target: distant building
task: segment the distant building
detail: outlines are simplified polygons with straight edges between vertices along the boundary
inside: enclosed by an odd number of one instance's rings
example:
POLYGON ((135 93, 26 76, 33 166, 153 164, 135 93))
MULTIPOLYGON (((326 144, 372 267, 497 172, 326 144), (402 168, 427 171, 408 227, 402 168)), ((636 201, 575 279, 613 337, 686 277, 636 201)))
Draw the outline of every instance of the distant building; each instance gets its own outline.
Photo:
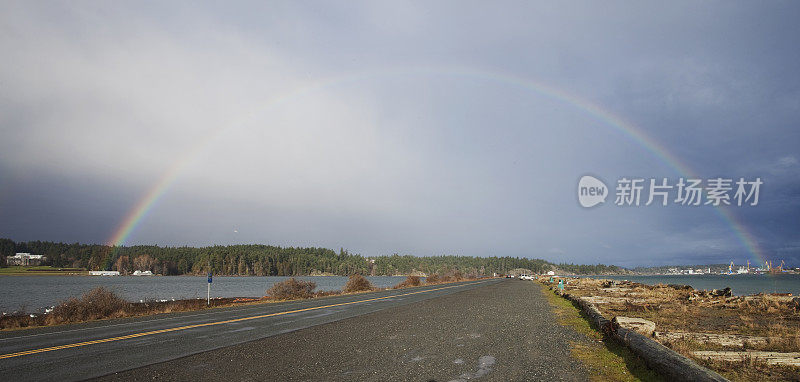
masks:
POLYGON ((148 270, 145 271, 135 270, 132 275, 137 276, 150 276, 154 274, 152 272, 148 270))
POLYGON ((42 264, 47 260, 45 256, 41 255, 33 255, 29 253, 16 253, 15 256, 10 256, 6 258, 7 265, 26 266, 37 266, 42 264))
POLYGON ((89 271, 90 275, 99 276, 119 276, 121 272, 117 271, 89 271))

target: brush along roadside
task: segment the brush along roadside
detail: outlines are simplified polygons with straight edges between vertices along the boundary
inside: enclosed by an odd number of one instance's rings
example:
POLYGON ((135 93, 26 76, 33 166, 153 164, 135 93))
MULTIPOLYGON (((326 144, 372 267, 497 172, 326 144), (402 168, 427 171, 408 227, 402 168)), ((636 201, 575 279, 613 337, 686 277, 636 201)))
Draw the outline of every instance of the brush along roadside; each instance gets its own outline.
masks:
MULTIPOLYGON (((206 299, 162 300, 149 300, 138 302, 128 302, 106 288, 98 287, 87 292, 80 297, 72 297, 62 302, 43 313, 28 313, 21 309, 13 313, 0 316, 0 329, 7 330, 60 325, 107 319, 143 316, 166 313, 201 310, 209 308, 206 299)), ((212 308, 246 304, 260 301, 260 299, 240 298, 211 298, 210 303, 212 308)))
MULTIPOLYGON (((342 290, 326 291, 316 291, 316 283, 292 278, 273 284, 264 297, 258 298, 237 297, 233 298, 212 298, 208 306, 205 298, 192 299, 150 300, 138 302, 128 302, 110 290, 100 287, 91 290, 80 297, 72 297, 49 309, 44 313, 28 313, 22 308, 15 312, 0 316, 0 330, 10 330, 78 323, 99 320, 153 315, 167 313, 191 311, 242 305, 270 303, 291 300, 315 298, 345 294, 360 293, 383 290, 374 286, 362 275, 352 275, 342 290)), ((397 289, 422 285, 411 285, 416 282, 407 280, 393 288, 397 289)), ((461 277, 458 281, 466 280, 461 277)))

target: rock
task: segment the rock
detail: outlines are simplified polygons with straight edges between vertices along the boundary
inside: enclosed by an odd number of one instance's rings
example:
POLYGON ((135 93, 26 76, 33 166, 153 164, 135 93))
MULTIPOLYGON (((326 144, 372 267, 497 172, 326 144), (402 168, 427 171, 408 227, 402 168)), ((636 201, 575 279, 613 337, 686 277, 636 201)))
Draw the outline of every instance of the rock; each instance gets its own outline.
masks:
POLYGON ((624 317, 622 316, 617 316, 611 321, 615 328, 622 327, 626 329, 632 330, 641 334, 648 337, 652 337, 656 327, 654 322, 647 320, 639 318, 624 317))
POLYGON ((712 296, 717 296, 728 297, 732 296, 731 287, 727 287, 721 290, 714 289, 711 293, 712 296))

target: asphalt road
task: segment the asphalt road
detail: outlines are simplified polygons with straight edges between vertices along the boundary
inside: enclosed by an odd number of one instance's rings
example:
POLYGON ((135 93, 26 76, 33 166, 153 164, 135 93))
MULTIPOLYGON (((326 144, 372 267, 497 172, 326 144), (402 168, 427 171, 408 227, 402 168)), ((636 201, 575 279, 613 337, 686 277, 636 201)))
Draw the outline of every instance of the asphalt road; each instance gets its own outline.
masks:
POLYGON ((280 335, 257 340, 101 377, 100 381, 156 380, 161 381, 470 381, 585 381, 589 379, 585 369, 570 354, 570 342, 591 341, 586 337, 558 324, 541 290, 534 283, 515 280, 494 280, 481 284, 455 288, 432 298, 378 310, 371 313, 280 335))
MULTIPOLYGON (((404 309, 424 301, 437 301, 443 297, 490 286, 504 282, 496 279, 466 282, 281 303, 255 305, 130 319, 100 321, 92 323, 0 333, 0 375, 4 381, 66 381, 81 380, 131 370, 111 377, 129 380, 142 380, 142 370, 159 367, 164 378, 178 380, 231 380, 222 374, 209 374, 191 363, 191 355, 212 354, 214 349, 223 350, 260 341, 265 341, 307 328, 318 327, 337 322, 347 322, 357 332, 363 325, 353 318, 388 310, 404 309), (171 362, 182 362, 198 374, 194 376, 179 373, 171 366, 171 362)), ((316 342, 314 347, 324 359, 325 348, 339 346, 329 342, 316 342)), ((273 352, 288 354, 280 347, 272 347, 273 352)), ((250 379, 249 375, 242 374, 233 379, 250 379)), ((259 365, 271 369, 275 366, 268 363, 259 365)), ((223 359, 218 362, 228 365, 223 359)))

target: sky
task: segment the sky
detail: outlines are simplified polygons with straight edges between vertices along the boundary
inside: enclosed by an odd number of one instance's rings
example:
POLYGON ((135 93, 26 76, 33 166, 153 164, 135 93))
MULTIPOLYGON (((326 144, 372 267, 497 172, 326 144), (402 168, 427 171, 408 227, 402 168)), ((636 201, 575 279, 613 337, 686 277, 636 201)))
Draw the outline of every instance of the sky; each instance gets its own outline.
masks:
POLYGON ((305 1, 267 2, 3 2, 0 10, 0 236, 19 241, 38 240, 126 245, 207 246, 247 243, 342 248, 367 256, 397 254, 531 257, 560 262, 617 264, 625 267, 678 264, 785 262, 800 267, 800 51, 798 47, 800 3, 788 1, 626 2, 305 1), (651 178, 675 186, 680 178, 761 180, 758 205, 680 205, 674 187, 667 206, 645 204, 651 178), (586 209, 578 202, 578 179, 591 174, 607 186, 606 202, 586 209), (615 192, 622 178, 645 180, 641 205, 617 205, 615 192))

